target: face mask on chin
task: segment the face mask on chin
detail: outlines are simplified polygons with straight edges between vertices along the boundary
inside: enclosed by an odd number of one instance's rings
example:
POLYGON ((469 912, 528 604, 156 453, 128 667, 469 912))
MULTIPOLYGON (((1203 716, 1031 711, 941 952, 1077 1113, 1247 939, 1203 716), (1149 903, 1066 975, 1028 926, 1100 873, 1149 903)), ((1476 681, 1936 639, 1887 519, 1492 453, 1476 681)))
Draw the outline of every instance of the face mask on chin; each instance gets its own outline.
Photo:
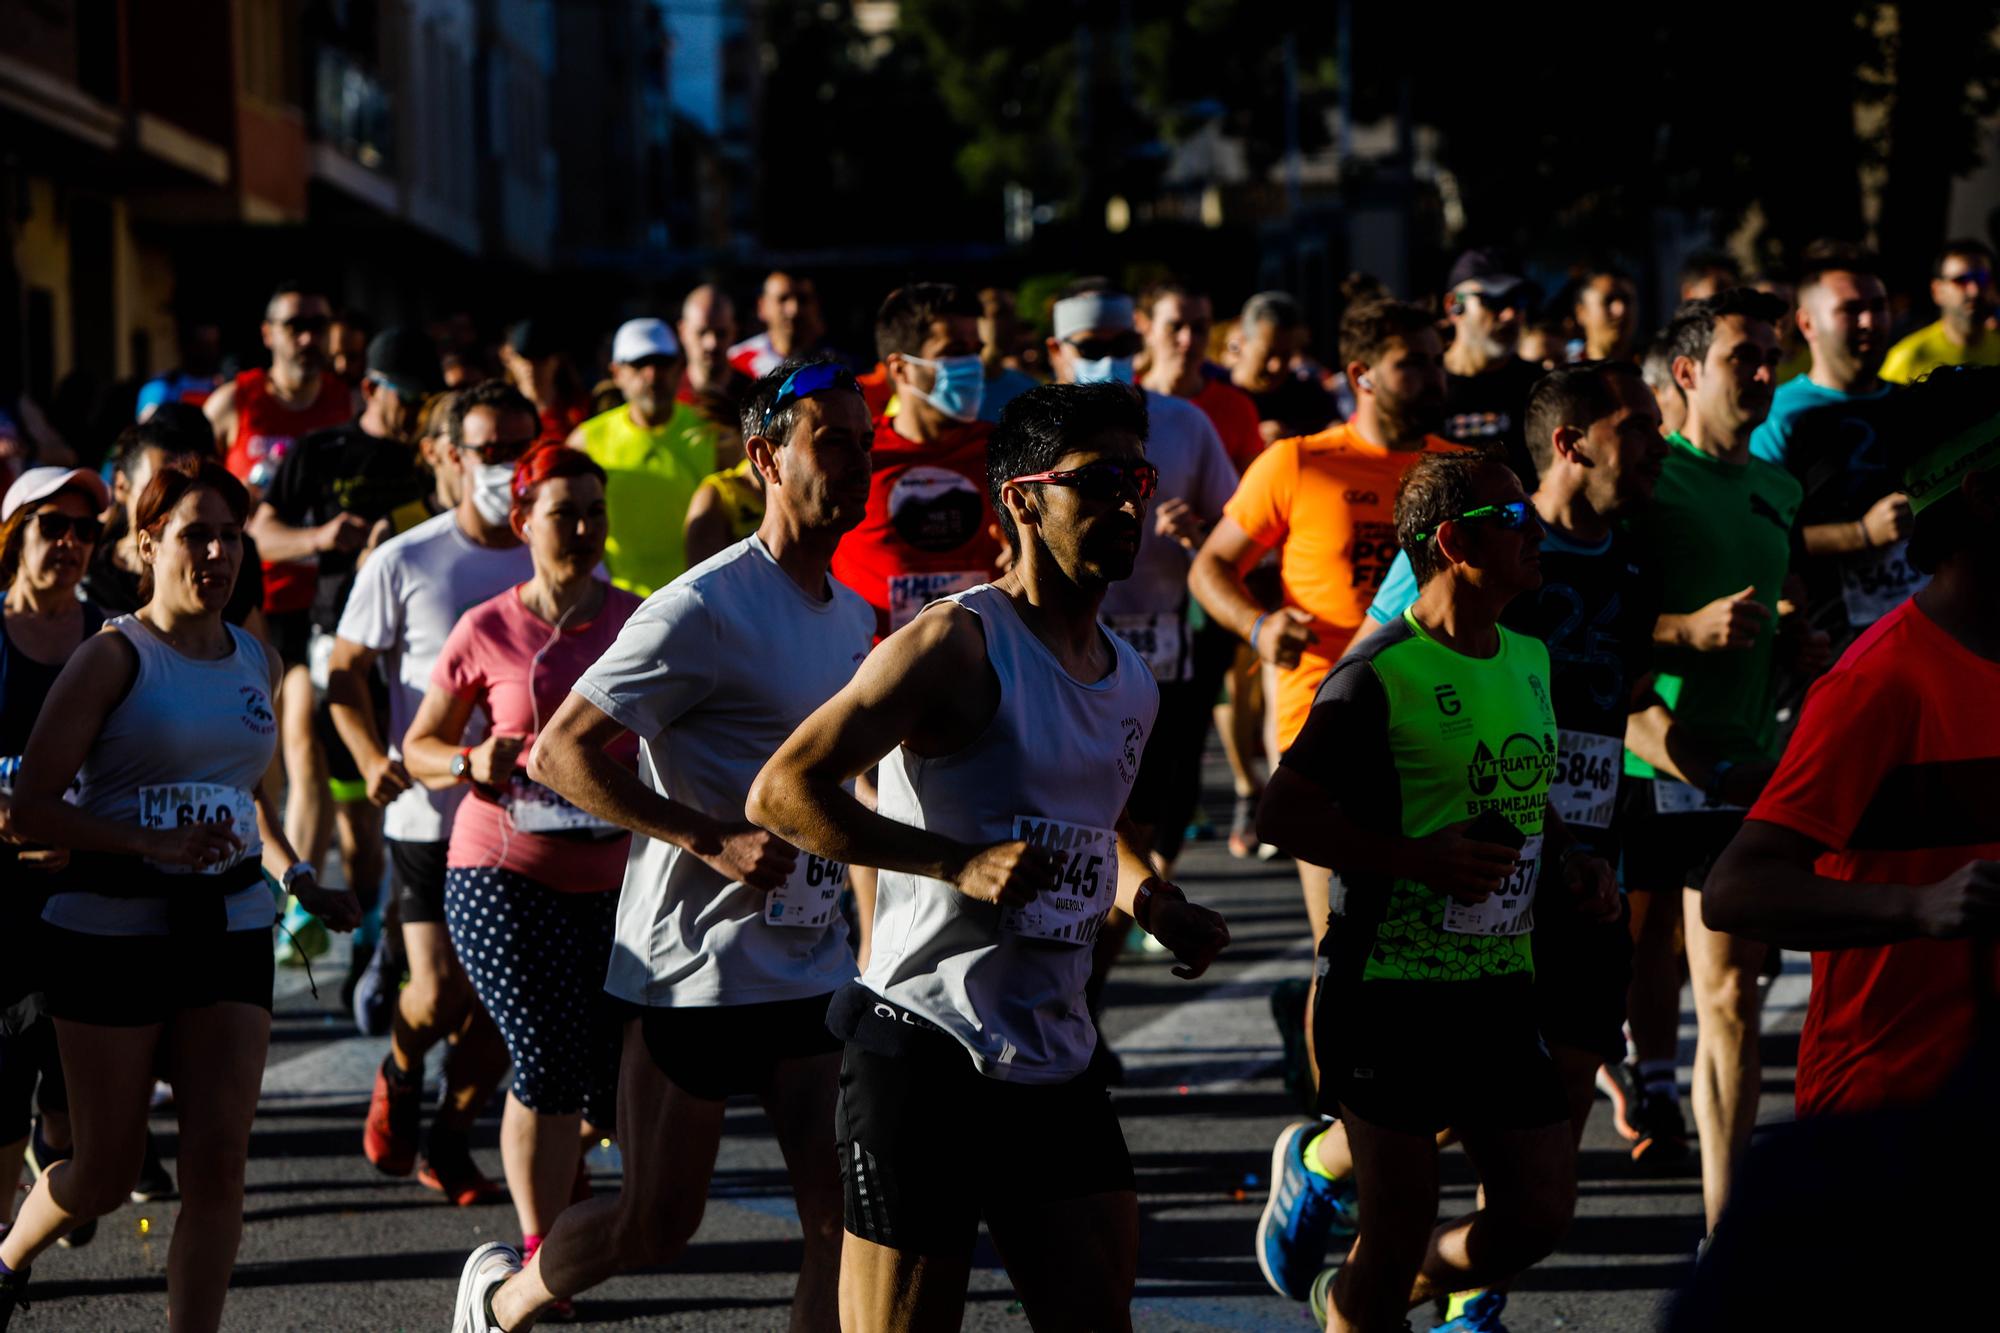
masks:
POLYGON ((513 464, 481 464, 474 469, 471 480, 473 505, 485 521, 496 527, 507 522, 512 502, 512 484, 515 470, 513 464))

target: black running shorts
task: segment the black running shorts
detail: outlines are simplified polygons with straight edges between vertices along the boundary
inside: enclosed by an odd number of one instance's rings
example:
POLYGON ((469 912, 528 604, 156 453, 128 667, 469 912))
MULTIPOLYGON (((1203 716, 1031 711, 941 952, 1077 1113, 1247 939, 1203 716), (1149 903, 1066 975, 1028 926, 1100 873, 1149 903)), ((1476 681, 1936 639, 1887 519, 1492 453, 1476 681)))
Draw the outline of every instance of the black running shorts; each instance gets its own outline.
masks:
POLYGON ((847 1232, 904 1253, 957 1257, 971 1254, 981 1217, 1005 1216, 1012 1207, 1135 1190, 1130 1157, 1106 1087, 1086 1074, 1066 1083, 1039 1086, 1006 1082, 981 1075, 957 1041, 935 1030, 915 1032, 872 1011, 863 1015, 842 1059, 836 1133, 840 1156, 847 1232), (903 1027, 886 1042, 872 1028, 903 1027), (870 1046, 898 1046, 904 1053, 887 1055, 870 1046))
POLYGON ((1529 975, 1519 975, 1470 981, 1369 981, 1329 985, 1323 976, 1313 1016, 1315 1047, 1320 1069, 1320 1110, 1332 1116, 1348 1111, 1375 1126, 1411 1133, 1433 1134, 1444 1129, 1536 1129, 1570 1119, 1563 1088, 1538 1025, 1534 981, 1529 975))
POLYGON ((447 871, 448 842, 408 842, 390 838, 387 842, 401 922, 446 925, 445 890, 447 871))
POLYGON ((1652 780, 1626 777, 1621 793, 1619 822, 1623 847, 1621 878, 1628 892, 1670 892, 1686 887, 1701 888, 1710 869, 1740 829, 1746 812, 1739 810, 1660 814, 1655 810, 1652 780))
POLYGON ((135 1027, 164 1023, 179 1011, 227 1002, 247 1004, 269 1011, 273 1004, 274 970, 273 935, 268 928, 197 934, 130 936, 90 935, 43 924, 39 944, 46 965, 44 1007, 53 1017, 100 1026, 135 1027))
POLYGON ((834 1055, 842 1045, 826 1028, 828 994, 800 999, 736 1005, 695 1007, 629 1007, 640 1018, 642 1035, 653 1062, 679 1089, 701 1099, 719 1101, 734 1095, 755 1095, 769 1091, 779 1062, 834 1055))

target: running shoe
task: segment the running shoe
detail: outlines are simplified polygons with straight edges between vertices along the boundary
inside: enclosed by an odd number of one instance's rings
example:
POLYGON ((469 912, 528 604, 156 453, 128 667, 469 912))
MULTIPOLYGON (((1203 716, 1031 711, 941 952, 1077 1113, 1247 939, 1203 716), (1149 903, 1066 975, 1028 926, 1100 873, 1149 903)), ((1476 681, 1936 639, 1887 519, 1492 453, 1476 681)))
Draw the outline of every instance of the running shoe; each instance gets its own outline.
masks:
POLYGON ((1638 1126, 1638 1108, 1642 1095, 1642 1084, 1638 1070, 1630 1061, 1617 1061, 1601 1065, 1596 1076, 1596 1086, 1612 1103, 1614 1129, 1628 1142, 1637 1140, 1642 1134, 1638 1126))
POLYGON ((415 1166, 422 1107, 421 1076, 413 1076, 407 1083, 391 1076, 394 1056, 386 1056, 377 1074, 364 1130, 364 1154, 381 1173, 394 1176, 408 1176, 415 1166))
POLYGON ((522 1265, 521 1255, 515 1247, 497 1241, 484 1244, 473 1251, 464 1266, 458 1288, 451 1333, 504 1333, 493 1316, 491 1305, 493 1295, 522 1265))
POLYGON ((1253 793, 1248 795, 1237 795, 1234 799, 1231 828, 1227 839, 1229 854, 1236 859, 1249 859, 1257 853, 1258 845, 1255 829, 1255 816, 1261 793, 1253 793))
POLYGON ((1631 1153, 1634 1164, 1647 1171, 1670 1172, 1684 1166, 1691 1153, 1687 1129, 1679 1101, 1672 1096, 1648 1090, 1642 1093, 1635 1118, 1639 1136, 1632 1142, 1631 1153))
POLYGON ((1329 1240, 1335 1236, 1350 1237, 1355 1235, 1352 1182, 1329 1179, 1307 1168, 1303 1152, 1322 1127, 1319 1123, 1302 1121, 1288 1125, 1275 1142, 1270 1165, 1270 1192, 1257 1229, 1256 1254, 1260 1269, 1274 1291, 1295 1301, 1308 1299, 1314 1274, 1324 1262, 1329 1240))
POLYGON ((1434 1326, 1430 1333, 1508 1333, 1500 1317, 1506 1306, 1506 1292, 1494 1290, 1479 1290, 1452 1294, 1447 1305, 1445 1322, 1434 1326))
POLYGON ((174 1178, 165 1167, 161 1159, 156 1141, 149 1130, 146 1139, 145 1154, 141 1169, 130 1195, 132 1202, 141 1204, 174 1199, 178 1192, 174 1178))
MULTIPOLYGON (((33 1124, 25 1158, 33 1179, 37 1180, 55 1164, 69 1159, 73 1153, 73 1148, 56 1149, 49 1146, 42 1137, 42 1122, 38 1117, 33 1124)), ((93 1218, 78 1225, 58 1240, 58 1245, 66 1250, 88 1246, 94 1239, 98 1230, 98 1219, 93 1218)))
MULTIPOLYGON (((1336 1267, 1329 1267, 1322 1270, 1313 1281, 1309 1297, 1309 1304, 1318 1327, 1323 1328, 1327 1325, 1331 1299, 1331 1288, 1340 1270, 1336 1267)), ((1410 1326, 1406 1320, 1402 1327, 1406 1333, 1410 1333, 1410 1326)))
POLYGON ((16 1271, 0 1272, 0 1333, 5 1333, 16 1310, 30 1307, 25 1293, 31 1274, 30 1268, 16 1271))
POLYGON ((424 1156, 417 1170, 417 1180, 426 1187, 440 1193, 457 1207, 471 1207, 505 1197, 505 1187, 485 1176, 472 1157, 468 1143, 463 1134, 443 1131, 434 1125, 425 1148, 424 1156))
POLYGON ((400 963, 396 964, 396 974, 391 974, 391 950, 385 946, 372 951, 365 968, 355 980, 351 998, 351 1010, 357 1030, 361 1035, 375 1037, 387 1036, 391 1029, 399 997, 400 963))

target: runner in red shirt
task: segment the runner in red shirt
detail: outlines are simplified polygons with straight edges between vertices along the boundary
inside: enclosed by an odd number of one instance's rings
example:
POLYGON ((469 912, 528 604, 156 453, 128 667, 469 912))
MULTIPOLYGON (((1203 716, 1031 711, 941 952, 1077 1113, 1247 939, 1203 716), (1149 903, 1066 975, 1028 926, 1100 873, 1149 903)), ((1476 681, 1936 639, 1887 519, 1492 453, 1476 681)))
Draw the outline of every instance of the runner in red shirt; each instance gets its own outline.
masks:
POLYGON ((1913 566, 1935 575, 1929 584, 1870 628, 1811 691, 1784 759, 1709 880, 1702 908, 1709 927, 1814 952, 1812 996, 1801 1040, 1796 1097, 1800 1116, 1857 1112, 1924 1101, 1943 1090, 2000 998, 2000 713, 1991 704, 2000 692, 2000 515, 2000 369, 1967 367, 1938 373, 1907 392, 1898 440, 1913 456, 1906 477, 1916 518, 1908 549, 1913 566))
POLYGON ((903 626, 932 600, 974 587, 995 575, 999 551, 987 489, 987 443, 992 427, 976 420, 985 381, 977 325, 979 307, 972 295, 948 284, 918 283, 893 291, 877 313, 877 346, 900 406, 895 416, 877 421, 867 518, 843 538, 831 564, 834 576, 865 598, 876 610, 878 637, 903 626))
POLYGON ((1265 447, 1256 406, 1250 396, 1225 380, 1205 373, 1206 350, 1214 319, 1212 299, 1205 293, 1175 281, 1155 283, 1143 292, 1135 312, 1135 325, 1145 339, 1148 362, 1142 385, 1155 393, 1189 399, 1209 417, 1239 475, 1265 447))

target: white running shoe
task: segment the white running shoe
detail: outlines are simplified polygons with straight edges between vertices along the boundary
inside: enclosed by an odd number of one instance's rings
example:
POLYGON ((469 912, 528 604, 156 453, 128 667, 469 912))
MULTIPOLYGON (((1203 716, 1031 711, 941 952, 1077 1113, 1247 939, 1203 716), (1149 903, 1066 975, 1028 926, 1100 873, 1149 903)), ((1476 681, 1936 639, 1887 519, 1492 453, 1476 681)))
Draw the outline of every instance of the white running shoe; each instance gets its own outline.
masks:
POLYGON ((452 1333, 504 1333, 490 1315, 490 1297, 510 1277, 522 1269, 522 1258, 517 1248, 500 1242, 489 1242, 473 1250, 463 1268, 456 1298, 452 1333))

